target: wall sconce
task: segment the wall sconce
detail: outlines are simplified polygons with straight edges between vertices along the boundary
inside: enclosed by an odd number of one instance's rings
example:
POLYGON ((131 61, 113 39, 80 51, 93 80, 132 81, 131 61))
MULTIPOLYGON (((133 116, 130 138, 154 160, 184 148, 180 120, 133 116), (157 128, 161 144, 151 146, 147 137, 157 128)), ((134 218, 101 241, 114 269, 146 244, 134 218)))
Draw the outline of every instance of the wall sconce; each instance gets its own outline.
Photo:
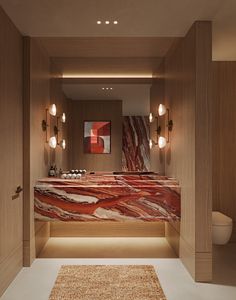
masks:
POLYGON ((152 113, 150 113, 149 116, 149 121, 151 124, 154 120, 154 117, 152 113))
POLYGON ((164 148, 165 147, 167 142, 165 137, 160 136, 158 139, 158 145, 160 149, 164 148))
POLYGON ((50 115, 52 116, 56 116, 57 109, 55 104, 51 104, 47 110, 46 108, 46 117, 42 122, 42 128, 46 133, 46 143, 49 143, 50 147, 55 148, 54 146, 55 142, 54 137, 50 137, 49 141, 48 139, 50 126, 49 125, 49 119, 50 115))
POLYGON ((158 115, 161 116, 165 115, 166 111, 166 109, 165 105, 161 104, 160 104, 158 108, 158 115))
MULTIPOLYGON (((65 123, 66 119, 66 116, 64 112, 61 116, 62 117, 57 117, 57 124, 58 125, 54 126, 54 133, 57 138, 58 142, 59 140, 59 133, 61 130, 59 128, 59 118, 61 121, 61 123, 65 123)), ((64 150, 66 147, 66 143, 65 139, 61 139, 61 141, 56 143, 58 144, 56 145, 58 145, 64 150)))
MULTIPOLYGON (((167 109, 165 105, 161 104, 160 104, 158 108, 158 116, 160 117, 165 115, 167 111, 167 116, 168 120, 167 122, 168 136, 167 141, 165 137, 161 136, 161 127, 159 124, 159 118, 157 117, 155 117, 157 121, 157 130, 156 128, 157 136, 157 142, 154 141, 150 139, 149 141, 149 145, 150 149, 153 148, 154 145, 158 145, 160 149, 164 148, 166 145, 170 140, 170 131, 172 131, 173 127, 173 122, 174 121, 170 120, 170 116, 169 109, 167 109)), ((150 123, 153 122, 154 119, 152 113, 149 114, 149 119, 150 123)))
MULTIPOLYGON (((151 150, 155 145, 158 145, 160 149, 164 148, 165 147, 167 142, 165 137, 161 136, 161 127, 162 126, 158 125, 158 120, 157 123, 157 130, 156 128, 157 136, 157 142, 156 142, 151 139, 149 139, 149 146, 151 150)), ((159 119, 157 118, 156 118, 157 120, 159 119)))
POLYGON ((61 116, 61 121, 62 123, 66 123, 66 115, 63 111, 63 114, 61 116))
POLYGON ((62 139, 60 143, 59 143, 62 149, 64 150, 66 147, 66 143, 65 139, 62 139))
POLYGON ((53 137, 50 137, 49 142, 48 142, 50 147, 54 149, 56 148, 57 144, 57 140, 55 136, 51 136, 53 137))
POLYGON ((170 113, 169 109, 164 106, 166 105, 160 104, 158 108, 158 112, 159 116, 164 116, 167 112, 167 122, 166 126, 168 130, 168 134, 167 143, 169 143, 170 139, 170 132, 172 131, 173 127, 173 122, 170 118, 170 113))
POLYGON ((59 118, 63 124, 64 123, 66 122, 66 116, 64 112, 62 114, 60 117, 57 117, 57 123, 54 127, 54 136, 53 136, 48 139, 50 132, 50 125, 49 121, 50 115, 52 116, 56 116, 57 110, 56 106, 55 104, 51 104, 47 110, 46 108, 46 116, 45 120, 42 121, 42 128, 46 133, 46 143, 48 143, 51 148, 55 149, 57 145, 60 145, 62 149, 65 149, 66 147, 66 142, 63 138, 60 142, 58 142, 59 130, 59 118))
POLYGON ((51 114, 49 115, 56 116, 57 110, 56 105, 55 104, 51 104, 49 108, 49 112, 51 114))

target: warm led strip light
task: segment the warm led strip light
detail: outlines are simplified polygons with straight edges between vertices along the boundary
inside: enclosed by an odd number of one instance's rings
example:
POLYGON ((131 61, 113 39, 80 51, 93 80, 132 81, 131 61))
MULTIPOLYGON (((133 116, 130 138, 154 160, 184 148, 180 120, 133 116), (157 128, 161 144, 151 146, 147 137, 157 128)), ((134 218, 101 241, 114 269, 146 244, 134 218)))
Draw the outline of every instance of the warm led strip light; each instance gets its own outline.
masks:
POLYGON ((107 75, 86 75, 80 74, 82 75, 77 75, 63 74, 63 78, 96 78, 105 78, 103 79, 110 78, 154 78, 152 77, 154 76, 145 74, 141 75, 117 75, 113 74, 107 75))

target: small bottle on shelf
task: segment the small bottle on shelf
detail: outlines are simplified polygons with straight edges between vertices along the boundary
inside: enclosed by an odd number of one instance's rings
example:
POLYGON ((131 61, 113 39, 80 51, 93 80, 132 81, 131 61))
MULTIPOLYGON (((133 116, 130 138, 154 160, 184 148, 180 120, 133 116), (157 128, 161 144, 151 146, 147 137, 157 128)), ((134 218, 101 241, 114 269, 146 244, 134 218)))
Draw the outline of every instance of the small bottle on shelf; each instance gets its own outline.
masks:
POLYGON ((49 177, 55 177, 55 170, 53 166, 51 166, 49 172, 48 176, 49 174, 49 177))

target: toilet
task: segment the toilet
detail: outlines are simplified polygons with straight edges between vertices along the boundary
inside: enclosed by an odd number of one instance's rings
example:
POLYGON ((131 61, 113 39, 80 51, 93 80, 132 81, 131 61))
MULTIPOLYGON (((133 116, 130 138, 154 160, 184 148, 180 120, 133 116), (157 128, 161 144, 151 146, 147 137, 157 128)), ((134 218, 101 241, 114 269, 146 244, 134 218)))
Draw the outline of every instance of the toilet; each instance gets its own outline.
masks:
POLYGON ((217 211, 213 211, 212 214, 212 240, 213 244, 218 245, 223 245, 227 244, 230 239, 232 232, 233 223, 231 218, 217 211))

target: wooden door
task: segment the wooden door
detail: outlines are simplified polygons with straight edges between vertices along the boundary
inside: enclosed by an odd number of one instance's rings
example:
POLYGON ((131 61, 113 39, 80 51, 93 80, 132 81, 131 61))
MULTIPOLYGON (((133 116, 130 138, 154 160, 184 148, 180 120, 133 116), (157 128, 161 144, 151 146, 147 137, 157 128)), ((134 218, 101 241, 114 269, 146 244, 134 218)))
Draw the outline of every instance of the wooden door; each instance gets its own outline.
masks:
POLYGON ((22 193, 18 187, 18 194, 16 191, 18 186, 23 187, 23 168, 22 145, 23 141, 22 130, 22 37, 18 31, 0 7, 0 181, 1 185, 0 190, 0 296, 10 283, 18 272, 22 267, 23 255, 23 215, 22 213, 23 201, 22 193))

